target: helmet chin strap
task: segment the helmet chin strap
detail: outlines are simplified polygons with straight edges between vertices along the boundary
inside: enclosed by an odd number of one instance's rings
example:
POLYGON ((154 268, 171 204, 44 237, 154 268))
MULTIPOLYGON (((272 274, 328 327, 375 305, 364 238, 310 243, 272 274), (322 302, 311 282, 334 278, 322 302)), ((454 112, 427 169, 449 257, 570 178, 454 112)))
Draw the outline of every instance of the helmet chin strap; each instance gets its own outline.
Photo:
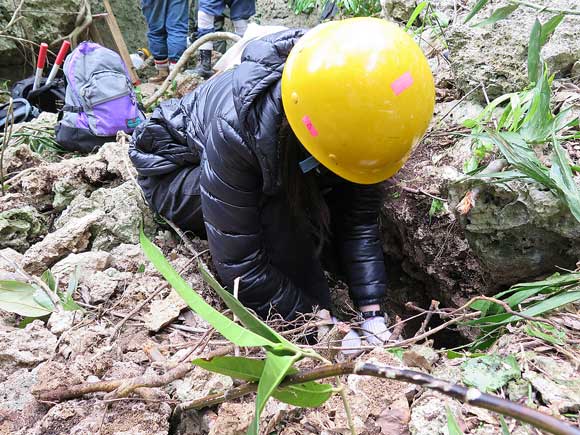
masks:
POLYGON ((316 168, 321 164, 312 156, 309 156, 309 157, 299 162, 299 165, 303 173, 307 173, 316 168))

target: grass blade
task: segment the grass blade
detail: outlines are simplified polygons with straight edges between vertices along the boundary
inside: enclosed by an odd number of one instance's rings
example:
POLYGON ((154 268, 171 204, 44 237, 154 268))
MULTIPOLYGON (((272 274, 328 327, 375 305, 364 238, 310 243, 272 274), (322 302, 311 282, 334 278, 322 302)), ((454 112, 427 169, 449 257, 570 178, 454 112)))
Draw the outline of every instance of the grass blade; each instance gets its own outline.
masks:
POLYGON ((247 310, 242 303, 221 286, 202 263, 200 261, 199 268, 204 279, 218 294, 222 298, 226 304, 238 318, 243 325, 251 331, 261 336, 274 343, 278 343, 287 351, 297 353, 301 353, 301 349, 287 340, 247 310))
MULTIPOLYGON (((254 359, 239 357, 217 357, 210 360, 200 359, 193 360, 193 363, 207 370, 235 378, 253 382, 258 382, 263 373, 265 362, 263 359, 254 359)), ((322 405, 325 401, 329 399, 333 392, 332 386, 328 384, 322 384, 314 382, 309 382, 301 384, 292 385, 282 389, 276 389, 271 395, 278 400, 295 406, 306 407, 316 407, 322 405)), ((297 370, 291 367, 287 373, 290 374, 297 372, 297 370)))
POLYGON ((520 6, 517 4, 511 4, 500 8, 494 11, 492 15, 488 18, 472 26, 473 27, 482 27, 493 24, 508 17, 512 13, 520 6))
POLYGON ((471 11, 469 13, 465 19, 463 24, 465 24, 471 20, 488 2, 490 0, 478 0, 478 1, 471 11))
POLYGON ((414 23, 421 13, 427 6, 429 2, 427 1, 422 1, 422 2, 418 4, 415 8, 408 21, 405 27, 405 31, 408 31, 409 29, 414 23))
POLYGON ((450 408, 446 405, 447 424, 449 435, 464 435, 460 428, 458 423, 450 408))
POLYGON ((564 18, 565 14, 560 14, 552 17, 546 23, 541 26, 540 43, 540 47, 544 46, 547 42, 557 27, 561 22, 564 18))
POLYGON ((256 401, 256 409, 254 418, 247 432, 248 435, 258 435, 259 431, 259 418, 269 398, 287 374, 294 363, 299 359, 299 355, 279 355, 266 351, 267 356, 262 374, 258 386, 256 401))
POLYGON ((531 83, 537 82, 540 72, 541 62, 540 64, 541 36, 541 31, 542 27, 540 22, 536 17, 531 33, 529 41, 528 50, 528 78, 531 83))
POLYGON ((140 234, 140 243, 145 254, 152 263, 177 292, 197 314, 210 324, 221 334, 227 339, 238 346, 253 347, 263 346, 267 348, 276 348, 278 344, 267 339, 244 328, 222 314, 205 302, 201 296, 194 291, 169 263, 158 248, 147 238, 141 229, 140 234))
POLYGON ((562 194, 562 198, 567 204, 574 217, 580 222, 580 192, 575 182, 566 152, 556 139, 554 137, 553 142, 552 166, 550 174, 558 186, 562 194))

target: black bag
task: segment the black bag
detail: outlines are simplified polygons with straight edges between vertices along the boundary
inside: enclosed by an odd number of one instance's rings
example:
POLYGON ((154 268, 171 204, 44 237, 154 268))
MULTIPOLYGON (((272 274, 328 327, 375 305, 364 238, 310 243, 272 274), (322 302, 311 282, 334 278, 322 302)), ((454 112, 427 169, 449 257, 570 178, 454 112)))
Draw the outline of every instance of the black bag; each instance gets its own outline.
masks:
POLYGON ((41 78, 40 85, 36 90, 32 90, 34 82, 34 75, 16 83, 12 88, 11 94, 14 99, 19 98, 25 98, 33 106, 37 107, 41 112, 45 111, 54 113, 58 113, 64 105, 65 95, 65 83, 63 78, 56 79, 48 85, 46 85, 46 78, 41 78))
MULTIPOLYGON (((13 99, 13 117, 12 117, 14 124, 29 121, 37 117, 40 113, 38 109, 30 104, 29 101, 23 98, 13 99)), ((6 124, 9 124, 13 121, 8 117, 9 103, 0 104, 0 132, 4 131, 6 124)))

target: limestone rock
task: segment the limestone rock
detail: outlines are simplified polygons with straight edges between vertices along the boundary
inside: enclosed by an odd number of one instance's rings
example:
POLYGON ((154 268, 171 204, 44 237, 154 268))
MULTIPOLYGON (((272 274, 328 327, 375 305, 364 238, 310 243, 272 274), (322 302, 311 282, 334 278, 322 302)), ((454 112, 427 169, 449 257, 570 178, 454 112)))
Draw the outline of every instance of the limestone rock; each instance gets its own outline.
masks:
POLYGON ((188 305, 173 289, 165 299, 152 301, 150 305, 150 312, 145 317, 145 321, 147 328, 151 331, 156 332, 179 317, 181 310, 185 309, 188 305))
POLYGON ((129 181, 117 187, 96 189, 88 198, 82 196, 76 197, 55 223, 56 228, 63 228, 72 220, 86 216, 97 211, 101 212, 102 216, 92 227, 93 238, 92 249, 109 250, 122 243, 136 244, 139 240, 139 228, 143 221, 146 230, 155 226, 152 213, 142 197, 140 189, 134 182, 129 181))
POLYGON ((109 299, 117 288, 120 282, 129 277, 125 274, 120 272, 112 267, 104 271, 100 271, 90 274, 86 274, 80 279, 81 292, 88 303, 92 304, 104 302, 109 299))
MULTIPOLYGON (((537 184, 518 182, 513 181, 504 184, 490 183, 483 186, 475 205, 467 218, 462 219, 465 229, 465 233, 470 248, 497 285, 510 285, 553 270, 556 266, 573 268, 580 255, 580 227, 566 206, 554 194, 537 184)), ((450 185, 451 205, 452 209, 463 198, 467 187, 462 185, 450 185)))
POLYGON ((112 258, 111 263, 117 270, 128 272, 138 272, 140 268, 145 269, 149 263, 143 253, 141 246, 137 244, 122 244, 112 249, 110 253, 112 258))
POLYGON ((44 217, 34 208, 29 206, 8 210, 0 213, 0 248, 12 248, 19 251, 23 251, 29 248, 31 242, 46 234, 46 226, 44 217))
POLYGON ((15 280, 22 279, 21 275, 17 273, 15 266, 20 266, 22 261, 23 255, 14 250, 10 248, 6 248, 1 250, 0 251, 0 280, 15 280))
POLYGON ((59 260, 69 254, 85 250, 89 244, 91 236, 91 228, 97 222, 102 220, 102 212, 95 211, 82 217, 70 219, 56 231, 48 235, 40 242, 28 249, 24 255, 23 263, 24 267, 28 272, 39 274, 50 267, 59 260))
POLYGON ((32 367, 49 358, 53 353, 55 349, 57 340, 56 336, 46 329, 40 320, 35 320, 23 329, 4 327, 0 326, 0 376, 2 376, 2 370, 13 366, 20 367, 32 367))
POLYGON ((77 322, 82 316, 80 313, 73 311, 59 311, 51 314, 49 319, 47 325, 51 332, 56 335, 59 335, 68 330, 74 325, 76 318, 77 322))
POLYGON ((252 403, 238 403, 226 402, 220 406, 217 418, 216 419, 210 429, 209 435, 244 435, 252 420, 254 411, 254 407, 252 403))
POLYGON ((74 273, 76 268, 78 268, 80 275, 89 275, 107 269, 111 262, 111 257, 110 253, 102 251, 91 251, 77 254, 71 254, 54 265, 51 269, 52 273, 57 277, 63 279, 74 273))
POLYGON ((17 434, 20 429, 32 426, 37 421, 41 418, 45 411, 45 406, 36 401, 31 392, 32 388, 36 382, 38 369, 20 368, 8 375, 6 379, 0 381, 0 415, 2 415, 2 420, 0 423, 0 433, 5 434, 17 434))
POLYGON ((461 412, 461 405, 458 401, 446 397, 437 393, 427 391, 412 403, 409 429, 412 435, 423 435, 446 434, 448 425, 447 422, 446 408, 449 407, 459 424, 462 425, 461 412))
POLYGON ((37 154, 32 151, 28 145, 24 143, 21 143, 16 145, 8 146, 4 154, 3 166, 5 173, 12 173, 17 172, 39 165, 42 161, 37 154))
POLYGON ((181 401, 188 401, 198 399, 204 397, 209 394, 215 393, 227 390, 233 386, 232 378, 228 376, 212 373, 199 367, 195 367, 187 377, 175 381, 169 385, 174 391, 175 396, 181 401))
POLYGON ((577 370, 568 362, 560 359, 539 355, 535 355, 530 359, 533 363, 523 374, 523 378, 529 381, 535 389, 539 391, 543 401, 563 415, 567 413, 573 414, 580 411, 580 381, 577 370), (537 367, 537 371, 533 369, 537 367))
MULTIPOLYGON (((503 94, 521 90, 528 84, 527 73, 527 51, 530 32, 538 11, 529 8, 521 7, 506 19, 489 26, 474 28, 470 26, 489 17, 493 11, 508 2, 490 2, 467 24, 462 24, 466 13, 459 16, 455 24, 451 25, 446 33, 453 69, 456 75, 458 87, 465 93, 483 83, 491 99, 503 94), (513 31, 516 27, 520 31, 513 31)), ((549 71, 559 76, 568 75, 572 67, 580 58, 580 47, 577 43, 580 37, 580 31, 574 18, 566 17, 558 27, 550 40, 543 48, 542 55, 548 65, 549 71)), ((574 9, 578 3, 574 0, 554 0, 549 3, 550 7, 558 9, 574 9)), ((539 17, 541 22, 545 22, 555 14, 541 13, 539 17)), ((471 95, 481 102, 485 101, 482 91, 471 95)), ((541 4, 549 2, 542 0, 541 4)))

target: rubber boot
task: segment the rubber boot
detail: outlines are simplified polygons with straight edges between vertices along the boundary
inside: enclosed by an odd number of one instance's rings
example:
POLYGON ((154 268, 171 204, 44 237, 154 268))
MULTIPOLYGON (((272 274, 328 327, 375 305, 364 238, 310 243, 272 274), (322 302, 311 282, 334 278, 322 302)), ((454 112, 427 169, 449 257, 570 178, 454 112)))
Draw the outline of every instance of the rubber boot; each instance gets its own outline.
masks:
POLYGON ((148 80, 149 83, 158 84, 164 82, 169 74, 169 63, 167 59, 163 61, 155 61, 155 67, 157 71, 157 75, 152 77, 148 80))
POLYGON ((192 73, 200 76, 205 79, 207 79, 213 75, 213 71, 211 66, 212 50, 199 50, 199 57, 198 64, 192 71, 192 73))

